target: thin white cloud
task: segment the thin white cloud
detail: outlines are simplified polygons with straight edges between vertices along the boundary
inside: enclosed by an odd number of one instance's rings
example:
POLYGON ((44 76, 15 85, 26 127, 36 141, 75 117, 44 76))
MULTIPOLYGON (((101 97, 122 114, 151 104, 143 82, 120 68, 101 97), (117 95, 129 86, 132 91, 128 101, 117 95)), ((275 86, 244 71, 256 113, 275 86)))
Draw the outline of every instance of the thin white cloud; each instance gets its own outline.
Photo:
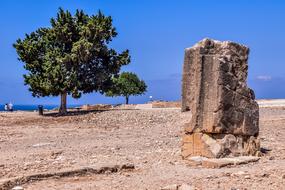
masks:
POLYGON ((269 81, 272 80, 272 77, 268 75, 262 75, 255 77, 259 80, 265 81, 269 81))

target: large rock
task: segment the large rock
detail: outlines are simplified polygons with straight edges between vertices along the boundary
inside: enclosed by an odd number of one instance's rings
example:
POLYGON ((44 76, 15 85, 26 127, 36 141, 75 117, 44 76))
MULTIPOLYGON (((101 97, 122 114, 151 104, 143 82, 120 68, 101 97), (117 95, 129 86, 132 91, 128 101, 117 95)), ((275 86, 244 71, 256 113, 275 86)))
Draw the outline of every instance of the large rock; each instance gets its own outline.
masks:
POLYGON ((254 93, 246 84, 248 67, 247 60, 248 60, 249 48, 236 43, 227 41, 223 42, 208 39, 204 39, 191 48, 186 49, 185 54, 183 72, 182 97, 182 111, 191 111, 192 115, 191 122, 185 125, 185 135, 183 138, 182 154, 184 158, 191 156, 222 157, 244 155, 255 155, 259 150, 259 141, 257 138, 259 131, 259 110, 254 93))

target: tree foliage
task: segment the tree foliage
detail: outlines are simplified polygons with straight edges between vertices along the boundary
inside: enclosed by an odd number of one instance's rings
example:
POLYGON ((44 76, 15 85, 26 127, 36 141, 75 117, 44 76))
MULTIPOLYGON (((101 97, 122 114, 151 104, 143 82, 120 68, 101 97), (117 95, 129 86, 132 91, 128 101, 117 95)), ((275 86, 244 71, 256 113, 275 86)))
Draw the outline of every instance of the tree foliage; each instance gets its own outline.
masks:
POLYGON ((126 98, 126 104, 130 103, 129 102, 129 98, 130 96, 134 96, 141 95, 145 93, 147 89, 147 86, 143 80, 140 80, 136 74, 129 72, 123 72, 117 77, 113 77, 113 83, 112 88, 107 91, 106 95, 109 96, 122 96, 126 98))
POLYGON ((122 65, 128 64, 130 60, 128 50, 118 53, 113 49, 109 48, 108 45, 117 34, 115 29, 112 24, 112 18, 103 14, 99 11, 97 15, 88 15, 81 10, 77 10, 74 15, 60 8, 57 14, 56 18, 50 18, 51 27, 41 28, 31 33, 26 35, 24 39, 18 39, 13 46, 15 47, 20 61, 24 62, 24 68, 29 72, 24 75, 25 84, 29 85, 29 89, 33 96, 39 97, 44 96, 62 96, 61 101, 61 111, 66 112, 66 95, 68 94, 75 98, 79 98, 82 93, 89 93, 95 91, 103 93, 110 87, 112 77, 118 74, 122 65))

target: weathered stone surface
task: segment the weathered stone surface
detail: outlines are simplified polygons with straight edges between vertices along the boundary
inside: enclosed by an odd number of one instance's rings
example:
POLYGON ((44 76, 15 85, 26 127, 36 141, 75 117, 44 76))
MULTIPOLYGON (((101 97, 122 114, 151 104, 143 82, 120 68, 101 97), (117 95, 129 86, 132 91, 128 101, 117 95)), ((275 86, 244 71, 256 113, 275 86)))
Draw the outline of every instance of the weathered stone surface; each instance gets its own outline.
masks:
POLYGON ((253 155, 257 155, 260 148, 260 144, 259 139, 253 136, 242 135, 224 134, 215 134, 207 133, 196 132, 185 134, 182 138, 182 154, 183 158, 187 158, 187 157, 196 155, 203 156, 210 158, 218 158, 230 156, 253 155))
POLYGON ((21 185, 32 182, 49 179, 50 178, 55 178, 55 177, 59 178, 64 177, 81 176, 93 174, 99 174, 114 173, 118 172, 131 170, 136 169, 134 165, 130 163, 126 163, 128 164, 116 165, 111 165, 89 166, 77 168, 78 169, 74 168, 69 170, 64 170, 52 172, 36 173, 27 175, 23 175, 16 177, 5 179, 0 179, 0 190, 10 190, 13 186, 13 190, 21 190, 24 189, 20 186, 14 186, 17 185, 21 185))
POLYGON ((201 165, 207 168, 219 168, 231 165, 237 165, 246 164, 251 162, 255 162, 259 160, 261 158, 254 156, 242 156, 231 158, 218 158, 220 159, 214 158, 210 158, 195 156, 197 157, 189 157, 189 164, 192 166, 196 166, 201 165))
POLYGON ((200 42, 191 48, 186 49, 185 54, 183 72, 182 97, 182 111, 187 111, 191 110, 192 114, 191 122, 185 125, 185 130, 186 134, 183 138, 182 154, 184 158, 190 156, 199 155, 209 157, 220 157, 244 155, 255 155, 259 148, 259 143, 257 138, 259 131, 259 110, 254 93, 246 84, 248 64, 247 64, 249 49, 242 45, 231 42, 221 42, 208 39, 205 39, 200 42))

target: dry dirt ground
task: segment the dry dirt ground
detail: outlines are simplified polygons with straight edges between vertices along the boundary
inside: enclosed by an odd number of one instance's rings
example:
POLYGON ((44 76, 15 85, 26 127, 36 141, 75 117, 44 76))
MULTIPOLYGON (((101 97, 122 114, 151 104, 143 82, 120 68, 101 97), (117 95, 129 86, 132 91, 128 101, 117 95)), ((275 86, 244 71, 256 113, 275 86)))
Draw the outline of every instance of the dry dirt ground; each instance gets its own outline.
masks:
POLYGON ((180 152, 181 135, 183 130, 183 124, 190 119, 189 113, 181 113, 179 109, 118 110, 88 113, 81 115, 59 117, 49 116, 42 117, 33 112, 0 113, 0 180, 13 177, 35 173, 58 171, 92 165, 109 164, 120 164, 131 163, 135 165, 135 170, 115 173, 59 178, 54 178, 20 185, 26 190, 49 190, 53 189, 90 190, 129 189, 133 190, 146 189, 155 190, 173 184, 188 184, 198 189, 259 189, 268 189, 285 190, 285 108, 260 108, 260 135, 262 147, 270 150, 258 162, 245 165, 235 166, 218 169, 209 169, 198 167, 188 166, 186 162, 181 159, 180 152))

